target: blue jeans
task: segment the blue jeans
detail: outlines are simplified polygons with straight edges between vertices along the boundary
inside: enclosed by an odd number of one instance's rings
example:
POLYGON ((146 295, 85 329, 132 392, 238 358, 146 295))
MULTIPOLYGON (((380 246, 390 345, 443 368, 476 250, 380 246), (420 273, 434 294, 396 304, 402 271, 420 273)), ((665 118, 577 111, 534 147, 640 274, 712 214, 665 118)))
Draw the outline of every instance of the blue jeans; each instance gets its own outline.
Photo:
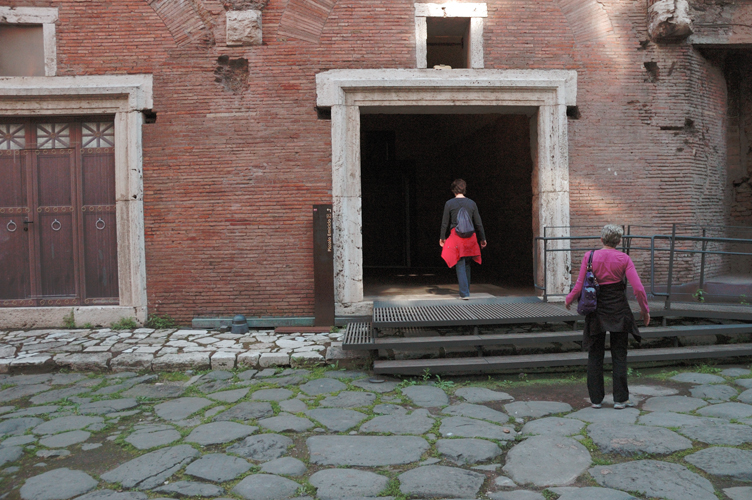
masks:
POLYGON ((472 257, 461 257, 455 266, 459 285, 459 293, 460 297, 467 297, 471 294, 469 288, 471 280, 471 265, 472 257))

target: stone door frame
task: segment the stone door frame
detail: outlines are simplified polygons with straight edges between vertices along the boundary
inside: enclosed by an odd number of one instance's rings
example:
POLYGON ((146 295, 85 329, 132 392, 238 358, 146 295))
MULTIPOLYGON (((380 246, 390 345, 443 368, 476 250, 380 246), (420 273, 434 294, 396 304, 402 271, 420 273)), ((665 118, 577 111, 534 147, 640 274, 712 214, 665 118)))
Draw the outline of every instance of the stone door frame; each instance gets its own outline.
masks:
POLYGON ((153 108, 153 75, 107 75, 102 76, 44 77, 0 77, 0 114, 5 117, 21 116, 98 115, 115 115, 115 178, 119 296, 119 306, 19 307, 0 309, 0 325, 7 328, 58 327, 63 325, 63 318, 73 311, 75 323, 80 324, 108 325, 122 318, 135 318, 142 323, 146 320, 147 308, 142 166, 143 149, 142 140, 143 111, 153 108))
MULTIPOLYGON (((316 75, 318 108, 331 108, 332 148, 332 194, 334 210, 335 263, 334 276, 336 313, 342 315, 370 314, 373 304, 363 299, 362 222, 360 155, 360 113, 415 113, 419 112, 454 113, 524 112, 531 115, 531 140, 533 160, 533 207, 534 235, 541 235, 545 226, 569 226, 569 172, 568 161, 567 106, 576 106, 577 74, 575 70, 497 70, 370 69, 366 70, 331 70, 316 75)), ((570 284, 570 252, 550 252, 547 258, 547 285, 549 294, 566 293, 570 284)), ((564 242, 550 242, 548 248, 567 248, 564 242)))

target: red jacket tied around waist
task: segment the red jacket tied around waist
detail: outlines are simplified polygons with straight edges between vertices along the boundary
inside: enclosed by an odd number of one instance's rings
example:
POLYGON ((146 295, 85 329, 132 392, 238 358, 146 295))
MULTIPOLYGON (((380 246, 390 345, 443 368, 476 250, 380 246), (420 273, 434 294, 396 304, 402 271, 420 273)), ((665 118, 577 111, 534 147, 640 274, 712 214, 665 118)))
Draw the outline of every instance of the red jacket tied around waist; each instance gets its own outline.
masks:
POLYGON ((443 247, 441 256, 450 268, 456 265, 460 258, 465 257, 472 257, 477 264, 481 264, 481 254, 479 245, 475 234, 467 238, 460 238, 453 227, 449 237, 445 242, 443 247))

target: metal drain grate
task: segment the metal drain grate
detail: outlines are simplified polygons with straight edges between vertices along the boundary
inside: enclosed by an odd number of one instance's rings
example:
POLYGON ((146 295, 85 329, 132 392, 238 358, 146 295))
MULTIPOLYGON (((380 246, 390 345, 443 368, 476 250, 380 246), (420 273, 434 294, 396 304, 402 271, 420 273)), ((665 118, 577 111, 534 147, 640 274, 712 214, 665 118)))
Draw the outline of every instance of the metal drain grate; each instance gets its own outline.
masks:
POLYGON ((356 345, 371 344, 374 342, 371 331, 371 323, 363 322, 348 323, 343 342, 343 347, 349 345, 356 345))

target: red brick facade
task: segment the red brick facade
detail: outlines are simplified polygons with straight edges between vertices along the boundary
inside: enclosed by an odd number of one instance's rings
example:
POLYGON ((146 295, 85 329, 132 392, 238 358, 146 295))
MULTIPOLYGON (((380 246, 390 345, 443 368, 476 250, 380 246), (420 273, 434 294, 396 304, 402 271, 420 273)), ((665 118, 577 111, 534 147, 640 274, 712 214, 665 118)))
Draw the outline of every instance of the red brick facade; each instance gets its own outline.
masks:
MULTIPOLYGON (((263 46, 226 47, 224 6, 217 0, 145 0, 33 2, 10 0, 14 6, 57 7, 57 75, 154 74, 154 123, 143 126, 143 158, 147 285, 150 313, 168 314, 184 322, 196 316, 243 313, 249 316, 313 315, 311 205, 331 202, 331 124, 317 117, 315 74, 331 69, 408 68, 416 67, 413 1, 323 0, 312 6, 299 0, 271 0, 263 11, 263 46)), ((733 188, 727 174, 727 85, 723 67, 688 41, 665 44, 648 41, 645 0, 490 0, 483 34, 485 69, 576 69, 579 119, 569 119, 570 204, 572 225, 614 222, 656 226, 674 223, 723 225, 733 217, 735 224, 750 224, 750 189, 733 188)))

